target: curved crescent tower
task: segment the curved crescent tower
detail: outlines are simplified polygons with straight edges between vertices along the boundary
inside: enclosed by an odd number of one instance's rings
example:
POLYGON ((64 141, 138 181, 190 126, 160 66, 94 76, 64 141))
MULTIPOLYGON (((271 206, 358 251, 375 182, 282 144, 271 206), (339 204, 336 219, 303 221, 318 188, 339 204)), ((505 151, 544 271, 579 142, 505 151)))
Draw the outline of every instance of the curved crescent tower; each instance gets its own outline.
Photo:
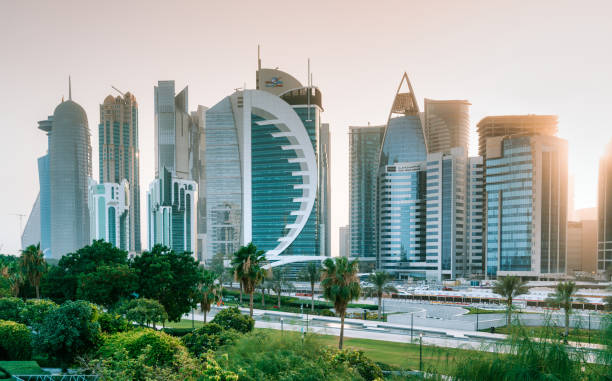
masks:
POLYGON ((87 117, 83 107, 69 99, 58 105, 54 112, 50 134, 49 147, 50 198, 51 210, 51 248, 52 258, 59 258, 68 253, 73 252, 89 244, 89 238, 88 180, 91 176, 91 153, 90 134, 87 117))

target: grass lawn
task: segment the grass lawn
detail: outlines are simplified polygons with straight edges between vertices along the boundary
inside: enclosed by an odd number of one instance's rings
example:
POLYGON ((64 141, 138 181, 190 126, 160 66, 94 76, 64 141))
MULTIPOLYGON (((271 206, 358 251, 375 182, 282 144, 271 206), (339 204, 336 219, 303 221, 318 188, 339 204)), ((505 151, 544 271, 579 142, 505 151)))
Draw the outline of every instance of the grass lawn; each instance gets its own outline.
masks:
POLYGON ((0 367, 4 368, 7 371, 12 375, 46 375, 49 373, 43 370, 42 370, 36 361, 0 361, 0 367))
POLYGON ((473 314, 493 314, 506 313, 506 310, 492 310, 484 309, 469 307, 462 307, 470 311, 466 314, 468 315, 473 314))
MULTIPOLYGON (((165 323, 165 327, 170 328, 192 328, 192 320, 190 319, 183 319, 179 322, 167 322, 165 323)), ((201 328, 204 324, 204 322, 202 321, 195 320, 193 324, 194 325, 196 329, 201 328)), ((211 319, 207 319, 209 323, 211 319)))
MULTIPOLYGON (((566 330, 562 327, 531 327, 524 326, 520 327, 513 327, 509 330, 508 327, 502 327, 496 328, 495 332, 503 334, 518 333, 523 330, 531 337, 537 337, 541 338, 546 337, 559 338, 566 330)), ((568 341, 581 342, 589 342, 589 335, 590 337, 590 342, 596 344, 604 344, 601 330, 590 330, 590 334, 588 329, 582 329, 570 328, 568 341)))

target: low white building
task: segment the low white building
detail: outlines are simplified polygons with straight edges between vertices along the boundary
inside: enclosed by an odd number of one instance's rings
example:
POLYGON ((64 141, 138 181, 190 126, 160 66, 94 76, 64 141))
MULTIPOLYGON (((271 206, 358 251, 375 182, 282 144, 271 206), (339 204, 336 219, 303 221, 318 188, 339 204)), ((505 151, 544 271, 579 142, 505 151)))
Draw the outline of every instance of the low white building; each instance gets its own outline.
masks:
POLYGON ((130 203, 129 194, 129 185, 126 179, 119 184, 115 183, 107 183, 97 184, 94 180, 90 180, 89 191, 90 234, 92 242, 100 239, 110 243, 119 248, 125 250, 129 250, 129 209, 130 203))

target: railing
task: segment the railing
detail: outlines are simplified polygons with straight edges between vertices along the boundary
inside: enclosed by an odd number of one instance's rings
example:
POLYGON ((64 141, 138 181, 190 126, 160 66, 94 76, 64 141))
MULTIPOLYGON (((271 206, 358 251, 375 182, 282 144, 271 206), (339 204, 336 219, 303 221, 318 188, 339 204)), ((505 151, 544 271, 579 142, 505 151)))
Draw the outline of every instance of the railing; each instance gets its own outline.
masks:
POLYGON ((12 375, 13 379, 17 381, 97 381, 100 377, 97 375, 12 375))

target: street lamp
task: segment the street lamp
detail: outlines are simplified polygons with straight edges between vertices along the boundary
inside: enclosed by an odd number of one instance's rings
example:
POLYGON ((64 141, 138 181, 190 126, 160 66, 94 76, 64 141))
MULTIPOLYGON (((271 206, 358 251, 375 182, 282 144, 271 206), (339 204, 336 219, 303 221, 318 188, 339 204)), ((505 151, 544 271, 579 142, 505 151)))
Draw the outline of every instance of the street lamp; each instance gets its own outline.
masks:
POLYGON ((479 309, 477 305, 476 310, 476 330, 478 333, 479 327, 479 309))
POLYGON ((419 335, 420 342, 419 351, 419 371, 422 371, 422 338, 423 336, 422 331, 419 335))
POLYGON ((280 319, 281 325, 281 331, 282 335, 284 331, 283 327, 284 329, 283 324, 284 320, 282 316, 280 319))

